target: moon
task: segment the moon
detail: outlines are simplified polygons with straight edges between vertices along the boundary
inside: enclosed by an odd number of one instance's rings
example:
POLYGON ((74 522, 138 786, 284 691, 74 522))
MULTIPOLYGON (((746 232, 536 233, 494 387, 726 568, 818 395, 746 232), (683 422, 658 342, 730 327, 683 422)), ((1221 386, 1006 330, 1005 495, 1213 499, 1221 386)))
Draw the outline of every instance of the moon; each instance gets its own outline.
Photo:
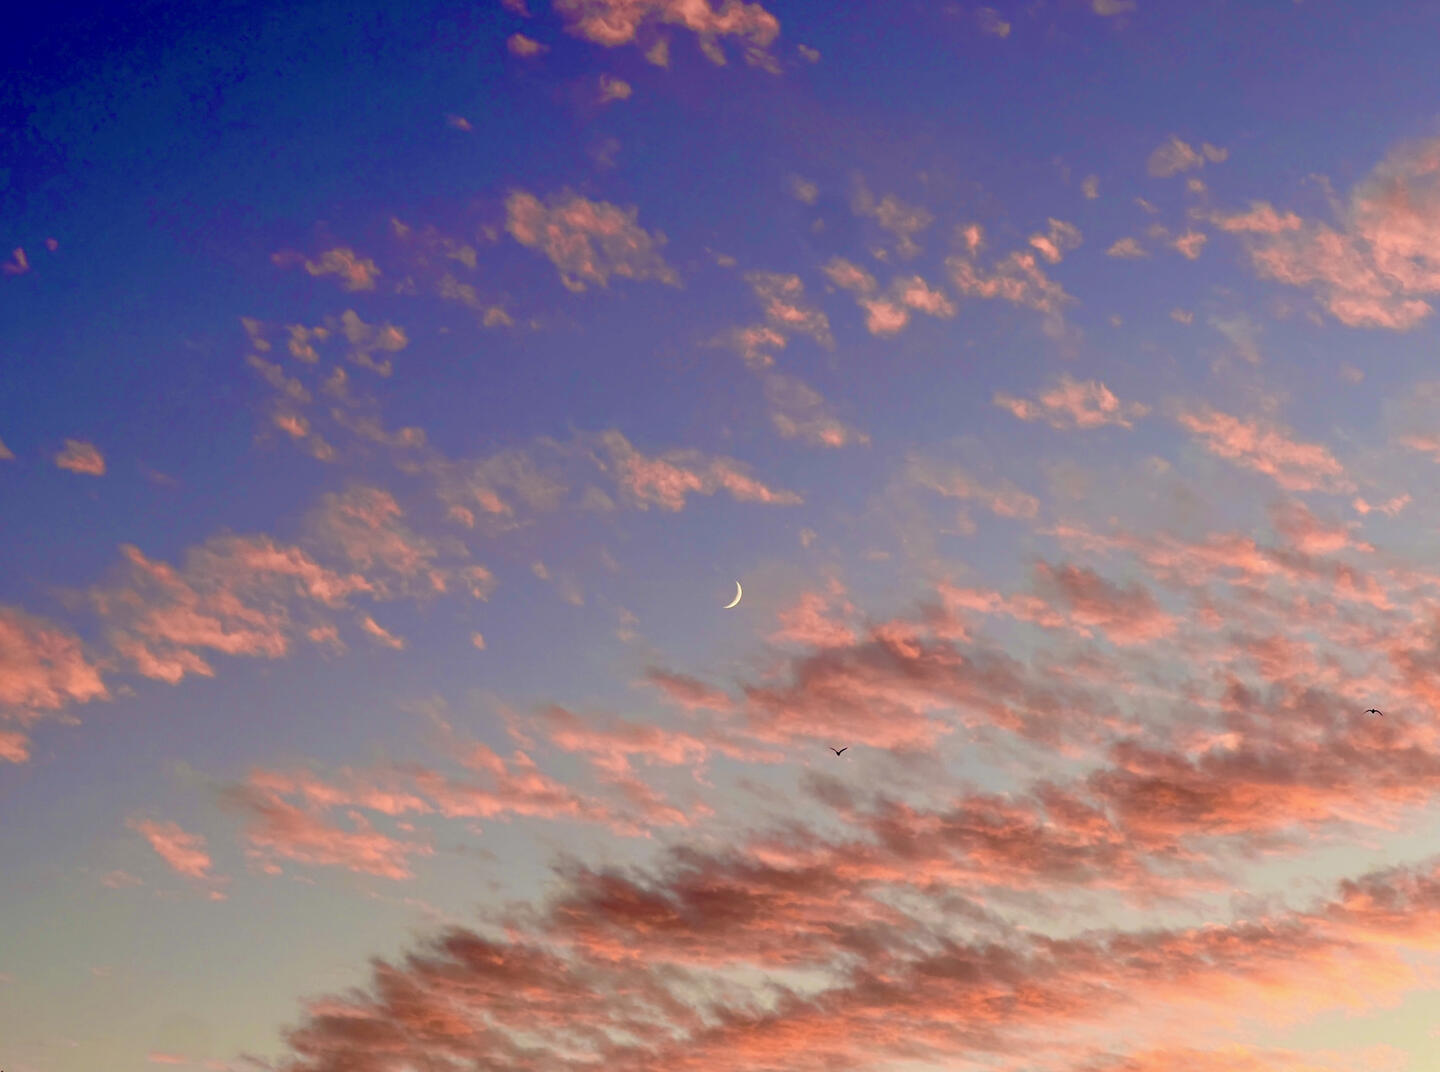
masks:
POLYGON ((737 590, 734 599, 729 603, 725 605, 723 609, 730 609, 736 606, 740 601, 743 594, 743 590, 739 581, 737 581, 736 586, 737 590))

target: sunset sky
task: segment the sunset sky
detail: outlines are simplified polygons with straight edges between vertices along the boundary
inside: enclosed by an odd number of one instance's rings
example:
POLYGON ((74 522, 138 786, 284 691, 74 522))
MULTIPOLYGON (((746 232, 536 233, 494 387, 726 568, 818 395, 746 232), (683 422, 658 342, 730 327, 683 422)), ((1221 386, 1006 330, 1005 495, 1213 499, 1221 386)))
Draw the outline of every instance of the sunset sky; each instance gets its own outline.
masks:
POLYGON ((20 1072, 1429 1072, 1440 1041, 1440 124, 1440 6, 1433 3, 819 0, 146 0, 140 4, 38 5, 11 27, 0 117, 0 1069, 20 1072))

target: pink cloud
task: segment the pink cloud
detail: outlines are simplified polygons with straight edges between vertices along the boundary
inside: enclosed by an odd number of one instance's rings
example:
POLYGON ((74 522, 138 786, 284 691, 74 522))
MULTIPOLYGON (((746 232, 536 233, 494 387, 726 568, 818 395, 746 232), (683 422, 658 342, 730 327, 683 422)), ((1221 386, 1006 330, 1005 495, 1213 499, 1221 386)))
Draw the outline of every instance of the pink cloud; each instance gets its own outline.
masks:
POLYGON ((356 254, 354 250, 347 247, 339 247, 325 252, 316 260, 304 260, 304 268, 312 276, 335 275, 339 280, 343 288, 349 291, 373 291, 380 272, 374 261, 356 254))
POLYGON ((771 635, 771 642, 794 643, 820 648, 853 644, 857 637, 856 632, 844 619, 855 614, 855 608, 845 597, 844 587, 833 582, 825 592, 813 591, 802 593, 797 603, 779 612, 780 629, 771 635))
POLYGON ((1140 403, 1123 403, 1103 384, 1096 380, 1076 381, 1067 374, 1061 374, 1056 384, 1033 402, 1000 392, 994 396, 994 403, 1006 409, 1019 419, 1028 421, 1041 420, 1058 429, 1090 429, 1111 425, 1127 428, 1133 427, 1133 419, 1145 416, 1150 408, 1140 403))
MULTIPOLYGON (((1433 873, 1381 875, 1303 912, 1287 911, 1252 921, 1128 931, 1094 928, 1062 941, 986 920, 993 930, 967 939, 926 927, 828 866, 830 858, 810 844, 776 839, 721 856, 692 849, 675 853, 656 874, 569 865, 548 908, 516 920, 503 940, 449 927, 399 961, 377 960, 369 988, 309 1003, 304 1022, 286 1034, 289 1072, 396 1065, 514 1063, 517 1052, 532 1066, 573 1071, 602 1060, 641 1072, 740 1072, 765 1066, 805 1072, 874 1066, 920 1058, 932 1063, 963 1060, 981 1048, 1001 1061, 1084 1054, 1100 1030, 1136 1038, 1136 1062, 1161 1052, 1144 1044, 1181 1022, 1194 1031, 1215 1031, 1234 1021, 1236 1008, 1261 1008, 1280 1025, 1310 1014, 1370 1010, 1424 984, 1425 974, 1406 964, 1394 945, 1435 925, 1437 897, 1433 873), (814 987, 788 989, 766 1004, 713 972, 726 963, 818 966, 830 969, 814 987), (698 978, 708 983, 704 1013, 683 997, 698 978)), ((1023 819, 999 803, 957 819, 957 843, 1004 849, 1027 834, 1023 819)), ((937 837, 925 819, 895 808, 889 843, 923 848, 937 837)), ((1149 1072, 1150 1064, 1112 1064, 1089 1072, 1149 1072)), ((1235 1069, 1271 1072, 1231 1051, 1235 1069)), ((1124 858, 1124 844, 1092 855, 1124 858)), ((1194 1051, 1170 1050, 1171 1057, 1188 1060, 1194 1051)))
POLYGON ((1123 237, 1111 245, 1106 251, 1106 256, 1128 259, 1142 258, 1148 255, 1140 245, 1138 241, 1132 237, 1123 237))
POLYGON ((1440 138, 1397 146, 1351 193, 1336 227, 1277 212, 1267 203, 1255 202, 1247 213, 1216 214, 1213 221, 1223 230, 1243 235, 1254 266, 1259 275, 1313 290, 1332 316, 1346 325, 1407 330, 1417 325, 1434 311, 1427 297, 1440 292, 1440 167, 1440 138))
POLYGON ((57 711, 71 704, 106 698, 108 694, 98 666, 87 658, 79 638, 60 627, 30 615, 17 608, 0 606, 0 707, 57 711))
POLYGON ((1039 500, 1024 492, 1007 480, 1002 480, 993 485, 983 485, 959 467, 928 460, 917 455, 911 457, 906 465, 910 481, 946 497, 975 500, 998 516, 1017 519, 1031 519, 1037 516, 1039 509, 1039 500))
POLYGON ((547 46, 523 34, 514 33, 507 40, 507 47, 512 54, 521 57, 531 57, 539 55, 549 50, 547 46))
POLYGON ((870 437, 839 419, 818 392, 797 378, 771 372, 764 377, 764 387, 772 423, 782 438, 797 439, 814 446, 833 448, 870 443, 870 437))
POLYGON ((921 251, 914 237, 926 231, 934 221, 934 215, 922 207, 904 202, 893 195, 886 195, 877 202, 863 182, 858 186, 851 205, 857 215, 873 218, 880 227, 894 236, 896 241, 896 252, 903 258, 913 257, 921 251))
POLYGON ((1185 234, 1175 237, 1170 246, 1188 259, 1195 260, 1199 257, 1209 237, 1202 232, 1188 231, 1185 234))
POLYGON ((1162 610, 1149 592, 1137 583, 1122 587, 1106 580, 1088 568, 1074 565, 1054 566, 1041 562, 1035 568, 1037 586, 1064 606, 1076 622, 1099 630, 1115 643, 1124 645, 1143 644, 1169 636, 1177 630, 1177 620, 1162 610))
POLYGON ((644 681, 660 690, 671 700, 687 710, 710 710, 723 712, 729 710, 733 705, 731 698, 722 691, 706 685, 692 677, 655 668, 646 670, 644 681))
POLYGON ((1052 334, 1058 333, 1064 324, 1061 315, 1064 306, 1076 300, 1058 284, 1048 277, 1038 265, 1034 253, 1017 250, 994 263, 988 272, 975 262, 975 254, 983 243, 983 234, 978 225, 971 225, 966 232, 967 254, 953 256, 945 260, 955 286, 960 295, 988 299, 1001 299, 1045 313, 1047 329, 1052 334))
POLYGON ((394 650, 403 650, 407 644, 403 639, 392 634, 381 626, 370 615, 363 615, 360 620, 361 628, 379 643, 394 650))
POLYGON ((146 820, 132 820, 129 824, 131 828, 144 836, 158 855, 178 874, 195 879, 208 879, 212 861, 206 849, 206 839, 200 835, 186 832, 177 823, 146 820))
POLYGON ((756 271, 745 274, 745 279, 763 306, 767 320, 773 328, 785 333, 809 335, 824 347, 834 346, 827 315, 806 302, 803 283, 798 276, 770 272, 756 271))
POLYGON ((301 624, 294 620, 294 610, 342 607, 350 595, 375 590, 360 574, 341 574, 325 568, 299 548, 279 546, 268 538, 224 535, 189 550, 182 569, 148 559, 137 547, 122 547, 125 564, 116 583, 89 590, 95 607, 110 626, 113 648, 143 675, 175 683, 188 674, 213 674, 201 651, 275 658, 286 655, 301 624))
POLYGON ((409 857, 430 855, 434 850, 424 843, 400 840, 375 829, 358 811, 349 811, 350 830, 326 821, 322 816, 287 803, 278 794, 249 786, 233 788, 228 796, 250 816, 251 822, 245 834, 251 857, 267 870, 276 869, 278 859, 317 866, 335 867, 396 880, 412 878, 409 857))
POLYGON ((638 209, 592 201, 567 190, 543 203, 527 191, 514 191, 507 197, 507 230, 520 244, 541 251, 555 264, 566 287, 577 292, 584 291, 588 282, 605 287, 612 275, 635 280, 654 279, 677 287, 681 281, 673 268, 666 263, 660 252, 666 240, 661 232, 649 233, 638 225, 638 209))
POLYGON ((1045 260, 1052 264, 1059 263, 1065 253, 1079 247, 1082 242, 1082 234, 1074 225, 1050 217, 1048 221, 1048 229, 1046 233, 1032 235, 1028 240, 1030 245, 1038 251, 1045 260))
POLYGON ((1166 177, 1203 167, 1207 160, 1216 163, 1223 162, 1228 156, 1228 150, 1205 143, 1199 151, 1172 134, 1167 141, 1153 151, 1147 163, 1147 172, 1154 177, 1166 177))
POLYGON ((885 294, 876 294, 876 280, 867 272, 843 258, 835 257, 822 269, 835 285, 857 293, 856 301, 867 314, 866 329, 877 335, 895 334, 908 324, 912 310, 940 318, 953 317, 956 311, 954 304, 943 291, 932 286, 918 275, 895 278, 885 294))
POLYGON ((724 64, 725 57, 718 44, 718 38, 735 37, 741 42, 747 62, 771 69, 775 63, 767 50, 781 30, 778 20, 758 3, 746 3, 741 0, 725 0, 717 11, 708 0, 557 0, 555 8, 567 21, 567 32, 607 47, 614 47, 633 43, 646 24, 678 25, 695 33, 706 56, 715 64, 724 64))
POLYGON ((66 439, 64 449, 55 456, 55 464, 60 468, 83 475, 102 476, 106 471, 106 464, 103 454, 92 444, 81 440, 66 439))
POLYGON ((24 763, 30 759, 29 740, 25 734, 17 731, 0 731, 0 760, 17 764, 24 763))
POLYGON ((635 448, 617 431, 602 433, 599 439, 610 460, 603 466, 612 469, 620 488, 642 510, 653 504, 670 511, 681 511, 689 494, 710 495, 723 490, 737 500, 778 505, 798 504, 803 500, 793 492, 772 489, 749 475, 747 467, 735 460, 723 457, 708 457, 699 451, 673 450, 657 456, 646 456, 635 448))
POLYGON ((1179 413, 1177 420, 1213 454, 1270 477, 1287 491, 1353 491, 1354 487, 1340 464, 1323 445, 1294 441, 1282 430, 1260 421, 1247 421, 1204 406, 1179 413))

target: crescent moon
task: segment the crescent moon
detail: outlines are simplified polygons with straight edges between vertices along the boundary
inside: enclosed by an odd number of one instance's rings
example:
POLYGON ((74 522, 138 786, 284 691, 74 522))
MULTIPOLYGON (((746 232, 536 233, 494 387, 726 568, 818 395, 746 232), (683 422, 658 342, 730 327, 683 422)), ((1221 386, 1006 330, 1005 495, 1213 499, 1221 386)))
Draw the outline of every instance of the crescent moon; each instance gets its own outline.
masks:
POLYGON ((743 590, 739 581, 737 581, 736 584, 737 590, 734 599, 729 603, 725 605, 723 609, 730 609, 736 606, 740 601, 743 594, 743 590))

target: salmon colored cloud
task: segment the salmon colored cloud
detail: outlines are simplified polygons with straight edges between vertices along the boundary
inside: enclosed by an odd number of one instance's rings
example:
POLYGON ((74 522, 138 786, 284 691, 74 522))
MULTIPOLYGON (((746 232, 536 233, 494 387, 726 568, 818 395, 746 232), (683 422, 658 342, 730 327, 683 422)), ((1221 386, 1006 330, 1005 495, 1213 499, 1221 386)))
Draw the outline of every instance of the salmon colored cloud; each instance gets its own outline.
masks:
POLYGON ((638 225, 638 209, 593 201, 567 190, 543 202, 524 190, 511 192, 506 202, 508 233, 520 244, 543 252, 559 270, 563 285, 576 292, 584 291, 589 283, 605 287, 612 275, 635 280, 654 279, 678 287, 680 278, 660 253, 667 239, 659 232, 649 233, 638 225))
POLYGON ((1020 419, 1028 421, 1043 420, 1056 429, 1091 429, 1112 425, 1127 428, 1133 427, 1133 420, 1146 415, 1150 408, 1141 403, 1122 403, 1107 386, 1096 380, 1078 381, 1063 373, 1054 385, 1033 402, 998 391, 992 401, 1020 419))
POLYGON ((638 508, 645 509, 652 504, 669 511, 682 510, 690 494, 711 495, 723 490, 738 501, 791 506, 803 501, 797 493, 770 488, 749 474, 748 467, 733 459, 707 456, 694 450, 671 450, 661 455, 647 456, 634 447, 616 430, 599 435, 599 442, 608 457, 601 466, 613 472, 619 488, 638 508))
POLYGON ((1346 325, 1409 331, 1433 313, 1432 296, 1440 292, 1440 254, 1436 253, 1440 229, 1440 138, 1397 145, 1351 192, 1347 203, 1339 207, 1336 225, 1279 212, 1266 202, 1253 202, 1248 212, 1216 213, 1212 219, 1221 230, 1242 236, 1258 275, 1312 290, 1333 317, 1346 325))
POLYGON ((129 825, 146 839, 157 854, 178 874, 197 879, 208 879, 212 861, 206 849, 206 839, 200 835, 186 832, 177 823, 146 820, 132 820, 129 825))
POLYGON ((66 439, 63 450, 55 456, 55 464, 60 468, 83 475, 102 476, 106 471, 106 464, 103 454, 92 443, 73 439, 66 439))
POLYGON ((1294 440, 1282 429, 1260 420, 1248 421, 1206 406, 1197 406, 1178 413, 1178 422, 1193 434, 1209 452, 1270 477, 1287 491, 1311 491, 1352 492, 1354 488, 1343 467, 1324 445, 1294 440))
POLYGON ((778 19, 758 3, 747 3, 742 0, 725 0, 717 10, 709 0, 556 0, 555 9, 567 20, 567 32, 607 47, 614 47, 634 42, 645 27, 651 24, 680 26, 695 33, 706 56, 715 64, 725 64, 725 56, 718 43, 722 37, 735 37, 741 42, 747 62, 774 70, 774 62, 767 50, 781 30, 778 19))

